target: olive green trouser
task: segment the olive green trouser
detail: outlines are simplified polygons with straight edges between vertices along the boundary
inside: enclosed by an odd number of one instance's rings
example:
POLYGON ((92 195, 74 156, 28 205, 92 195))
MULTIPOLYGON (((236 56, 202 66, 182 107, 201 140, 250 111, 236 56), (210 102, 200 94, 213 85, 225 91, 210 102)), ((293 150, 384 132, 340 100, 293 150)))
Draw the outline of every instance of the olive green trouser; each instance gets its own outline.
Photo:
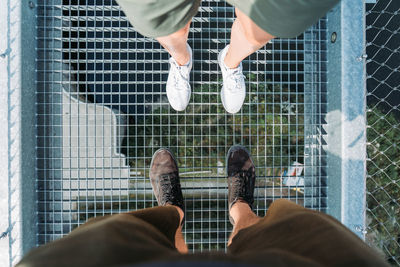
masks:
MULTIPOLYGON (((339 0, 225 0, 230 4, 237 8, 249 17, 258 26, 268 33, 274 36, 284 38, 289 38, 296 37, 317 21, 339 2, 339 0)), ((155 38, 169 35, 183 28, 197 13, 202 0, 116 0, 130 22, 138 32, 145 36, 155 38)))

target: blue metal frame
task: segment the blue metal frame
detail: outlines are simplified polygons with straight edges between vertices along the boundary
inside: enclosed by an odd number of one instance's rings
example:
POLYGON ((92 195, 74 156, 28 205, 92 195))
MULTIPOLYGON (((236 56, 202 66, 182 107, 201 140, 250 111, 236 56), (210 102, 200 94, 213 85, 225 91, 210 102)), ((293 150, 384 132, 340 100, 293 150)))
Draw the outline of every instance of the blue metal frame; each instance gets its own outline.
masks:
POLYGON ((336 40, 332 39, 328 46, 328 107, 326 120, 327 142, 326 150, 328 155, 328 200, 329 214, 335 217, 364 240, 365 234, 365 218, 366 158, 365 77, 365 66, 364 45, 365 5, 364 1, 344 0, 333 10, 328 15, 328 31, 330 35, 336 34, 336 40))
MULTIPOLYGON (((2 236, 1 240, 8 240, 8 250, 0 252, 2 256, 8 253, 8 257, 1 257, 0 266, 14 266, 23 255, 36 245, 37 217, 34 204, 36 199, 35 189, 36 167, 36 130, 35 126, 36 74, 35 52, 36 20, 36 8, 35 1, 6 0, 2 2, 0 6, 2 10, 0 24, 2 40, 0 47, 0 74, 1 86, 0 90, 1 136, 1 149, 0 162, 5 170, 4 182, 0 184, 0 192, 7 192, 4 196, 7 200, 8 210, 1 209, 0 224, 5 229, 0 229, 2 236)), ((7 246, 1 245, 2 249, 7 246)))

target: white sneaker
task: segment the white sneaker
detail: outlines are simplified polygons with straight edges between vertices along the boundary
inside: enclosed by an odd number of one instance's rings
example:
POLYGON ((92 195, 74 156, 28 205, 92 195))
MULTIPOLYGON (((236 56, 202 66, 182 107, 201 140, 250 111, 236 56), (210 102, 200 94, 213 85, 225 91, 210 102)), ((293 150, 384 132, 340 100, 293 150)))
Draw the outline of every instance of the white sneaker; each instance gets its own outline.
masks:
POLYGON ((222 72, 223 80, 223 85, 221 91, 221 97, 222 103, 225 109, 229 113, 237 113, 241 108, 244 102, 246 94, 246 90, 242 68, 242 63, 240 63, 239 67, 232 69, 227 67, 224 62, 224 59, 229 47, 229 44, 219 53, 218 57, 218 61, 222 72))
POLYGON ((180 67, 173 57, 169 58, 170 68, 166 88, 167 97, 172 108, 177 111, 181 111, 185 110, 189 102, 191 94, 191 88, 189 83, 190 77, 190 73, 192 66, 192 52, 191 48, 187 43, 187 48, 189 52, 190 58, 189 62, 185 65, 181 66, 180 67))

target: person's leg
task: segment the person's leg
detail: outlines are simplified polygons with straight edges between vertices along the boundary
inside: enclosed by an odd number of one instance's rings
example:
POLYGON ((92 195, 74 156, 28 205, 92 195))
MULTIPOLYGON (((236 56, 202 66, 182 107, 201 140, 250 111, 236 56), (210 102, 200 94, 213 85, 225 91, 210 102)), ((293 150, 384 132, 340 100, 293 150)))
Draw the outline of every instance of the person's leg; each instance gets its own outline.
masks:
POLYGON ((232 240, 239 231, 256 223, 260 220, 253 212, 251 207, 254 201, 253 195, 256 177, 255 174, 255 167, 250 155, 250 154, 244 146, 236 145, 230 148, 227 154, 227 172, 229 215, 229 219, 233 226, 233 230, 228 242, 228 246, 231 244, 232 240))
POLYGON ((237 8, 235 8, 236 16, 237 17, 232 25, 230 45, 224 60, 225 65, 229 68, 237 68, 242 60, 253 53, 258 50, 266 44, 275 37, 262 29, 258 26, 246 15, 237 8))
POLYGON ((175 60, 180 66, 187 64, 190 60, 190 56, 189 52, 187 48, 187 43, 190 26, 190 20, 184 27, 176 32, 169 35, 168 36, 158 37, 156 39, 168 52, 175 60))
POLYGON ((221 91, 221 101, 226 111, 230 113, 237 113, 241 108, 245 100, 246 90, 242 68, 241 61, 259 49, 272 39, 276 37, 285 38, 290 38, 295 37, 301 33, 314 23, 340 0, 326 0, 322 1, 318 0, 297 1, 289 0, 262 0, 248 1, 228 0, 226 1, 235 6, 237 18, 232 27, 230 45, 224 48, 219 54, 218 61, 222 72, 223 80, 223 85, 221 91))
POLYGON ((256 264, 264 261, 267 254, 279 260, 291 258, 294 262, 299 260, 314 264, 331 265, 358 265, 381 266, 385 264, 373 251, 354 234, 332 217, 322 213, 304 208, 287 200, 278 200, 272 203, 264 218, 260 218, 251 210, 254 199, 255 178, 255 166, 248 151, 243 146, 232 146, 227 153, 228 199, 230 220, 233 226, 233 230, 228 242, 228 251, 231 255, 236 256, 241 260, 256 264))
MULTIPOLYGON (((175 232, 174 236, 173 243, 178 251, 178 252, 183 253, 187 253, 188 249, 183 236, 182 232, 182 228, 184 217, 184 212, 181 207, 169 204, 164 205, 168 207, 172 207, 178 211, 179 217, 179 223, 177 228, 172 228, 172 231, 175 232)), ((162 221, 161 217, 157 217, 154 215, 145 211, 148 209, 144 209, 146 210, 132 212, 136 215, 135 216, 137 217, 144 220, 149 223, 149 224, 154 225, 163 233, 168 233, 169 236, 170 234, 171 228, 166 224, 168 227, 163 228, 162 225, 162 221), (161 223, 161 225, 158 224, 161 223)))
POLYGON ((250 208, 248 204, 240 201, 241 202, 237 202, 231 207, 230 211, 230 215, 235 223, 233 227, 233 229, 228 241, 228 246, 231 244, 232 240, 240 230, 251 226, 257 223, 262 219, 256 215, 250 208))
POLYGON ((182 225, 184 221, 184 203, 179 176, 179 170, 176 159, 170 150, 162 148, 155 152, 152 158, 150 169, 150 174, 149 174, 152 187, 159 206, 172 206, 176 208, 180 216, 180 222, 175 237, 175 244, 178 251, 182 253, 187 253, 188 249, 182 234, 182 225))
POLYGON ((180 66, 185 65, 190 59, 189 53, 187 47, 187 42, 191 19, 197 12, 200 4, 200 0, 182 0, 166 1, 156 0, 152 1, 134 0, 116 0, 130 22, 138 32, 144 36, 154 38, 164 47, 180 66))
POLYGON ((184 211, 180 208, 176 206, 170 205, 171 206, 177 209, 180 218, 179 225, 176 231, 175 236, 175 246, 178 251, 179 252, 183 254, 189 253, 188 252, 188 248, 183 236, 182 231, 182 225, 184 217, 184 211))
POLYGON ((266 32, 258 26, 245 14, 237 8, 235 8, 237 17, 232 26, 230 44, 227 46, 219 53, 218 60, 222 72, 223 80, 223 85, 221 91, 221 101, 226 111, 233 114, 238 112, 241 108, 244 102, 246 94, 246 88, 241 64, 242 60, 256 51, 266 44, 269 41, 275 37, 266 32))
POLYGON ((35 249, 23 258, 18 265, 22 266, 99 266, 120 265, 159 260, 179 255, 178 251, 186 254, 188 250, 182 235, 182 224, 184 220, 184 206, 177 164, 172 154, 167 149, 160 149, 154 154, 150 169, 150 179, 159 207, 91 219, 87 223, 76 229, 65 237, 35 249))
POLYGON ((192 51, 187 42, 190 25, 189 21, 185 27, 167 36, 157 38, 160 44, 168 51, 171 56, 169 60, 170 67, 166 87, 167 97, 172 108, 177 111, 181 111, 185 110, 189 103, 191 94, 190 78, 190 74, 192 66, 192 51))
POLYGON ((242 228, 232 239, 228 250, 231 254, 248 259, 254 258, 255 262, 262 260, 262 254, 267 252, 274 251, 277 255, 281 254, 290 254, 310 260, 313 262, 324 265, 349 266, 386 266, 385 262, 370 248, 358 237, 339 222, 332 217, 319 212, 304 208, 288 200, 276 200, 270 207, 265 217, 261 219, 256 223, 246 228, 242 228))
POLYGON ((155 38, 168 52, 172 56, 169 60, 170 67, 166 87, 167 98, 172 108, 177 111, 181 111, 185 110, 189 103, 191 95, 190 76, 192 65, 192 51, 187 42, 191 19, 197 12, 201 0, 178 0, 170 1, 154 0, 150 1, 136 0, 117 0, 118 4, 120 5, 126 16, 137 31, 144 36, 155 38))
POLYGON ((77 228, 65 237, 46 244, 30 251, 16 266, 38 266, 42 267, 49 266, 102 266, 121 265, 145 262, 164 258, 180 254, 176 251, 180 242, 175 238, 178 234, 177 229, 180 224, 180 215, 176 207, 171 206, 146 209, 132 212, 94 218, 90 220, 85 224, 77 228))

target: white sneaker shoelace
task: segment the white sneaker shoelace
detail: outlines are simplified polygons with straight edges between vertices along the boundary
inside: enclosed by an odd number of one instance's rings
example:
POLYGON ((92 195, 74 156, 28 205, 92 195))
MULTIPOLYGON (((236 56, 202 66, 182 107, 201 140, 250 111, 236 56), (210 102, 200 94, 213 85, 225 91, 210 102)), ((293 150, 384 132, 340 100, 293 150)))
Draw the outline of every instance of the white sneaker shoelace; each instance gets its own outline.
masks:
POLYGON ((229 91, 235 92, 243 90, 241 86, 241 80, 246 78, 242 71, 240 67, 236 67, 238 68, 232 69, 227 68, 226 77, 226 82, 225 80, 226 86, 227 84, 226 90, 231 90, 229 91))
POLYGON ((189 63, 186 65, 180 66, 171 56, 170 60, 171 68, 174 68, 174 70, 170 70, 175 72, 175 75, 173 75, 173 83, 174 85, 177 90, 181 90, 185 89, 185 87, 181 87, 182 83, 185 84, 189 84, 188 79, 190 74, 189 63))

